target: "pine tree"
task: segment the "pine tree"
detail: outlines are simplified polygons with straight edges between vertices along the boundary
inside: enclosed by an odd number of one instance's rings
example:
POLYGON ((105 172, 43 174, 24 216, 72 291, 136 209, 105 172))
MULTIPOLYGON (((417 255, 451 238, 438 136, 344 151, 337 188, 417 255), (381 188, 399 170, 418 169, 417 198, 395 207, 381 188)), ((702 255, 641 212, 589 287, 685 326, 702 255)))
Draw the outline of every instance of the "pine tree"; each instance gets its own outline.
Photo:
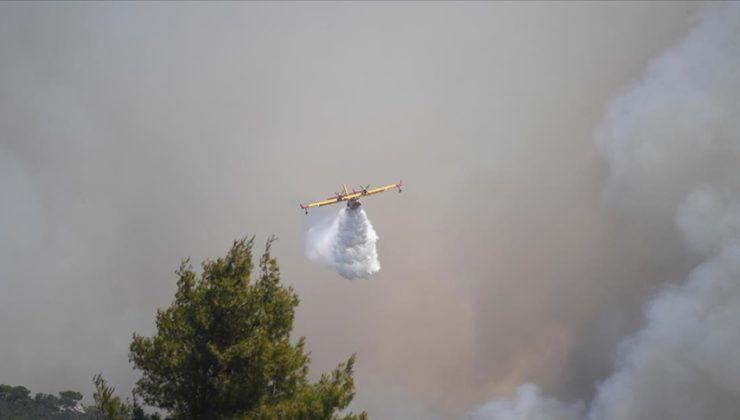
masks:
MULTIPOLYGON (((236 241, 225 257, 204 262, 201 276, 197 276, 187 259, 176 272, 178 279, 174 303, 166 309, 157 311, 156 322, 157 332, 153 337, 134 336, 130 348, 130 359, 143 376, 137 383, 136 392, 147 404, 167 410, 174 419, 337 419, 339 411, 347 407, 354 395, 353 371, 354 355, 329 374, 324 374, 317 383, 308 382, 309 355, 304 350, 305 340, 302 336, 293 344, 290 339, 298 297, 292 288, 281 285, 278 264, 270 253, 274 238, 268 240, 255 274, 252 255, 254 241, 253 237, 236 241)), ((366 418, 365 412, 358 415, 350 413, 344 419, 366 418)))

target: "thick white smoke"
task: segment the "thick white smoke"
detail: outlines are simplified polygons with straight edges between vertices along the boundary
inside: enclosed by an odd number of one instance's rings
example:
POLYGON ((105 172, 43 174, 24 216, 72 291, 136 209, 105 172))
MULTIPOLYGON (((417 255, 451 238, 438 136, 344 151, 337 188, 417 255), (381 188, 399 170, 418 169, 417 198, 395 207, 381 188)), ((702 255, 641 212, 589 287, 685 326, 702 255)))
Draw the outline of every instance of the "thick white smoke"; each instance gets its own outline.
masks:
POLYGON ((503 420, 517 420, 521 419, 534 420, 570 420, 580 418, 583 411, 583 405, 579 403, 568 405, 551 398, 544 397, 538 386, 531 384, 526 384, 517 388, 514 400, 510 401, 491 401, 471 414, 470 420, 486 420, 490 419, 503 420))
POLYGON ((319 262, 335 270, 343 277, 348 279, 367 278, 380 270, 380 264, 378 258, 376 244, 378 237, 366 214, 362 208, 351 210, 344 207, 332 218, 320 222, 308 229, 306 236, 307 255, 309 259, 319 262))
POLYGON ((740 4, 712 5, 684 41, 652 62, 642 80, 610 104, 607 117, 597 136, 597 144, 609 167, 605 196, 609 204, 622 212, 629 222, 661 235, 668 231, 678 233, 686 248, 704 259, 680 285, 666 287, 647 305, 645 327, 619 345, 614 373, 597 385, 596 397, 588 406, 560 402, 543 396, 535 385, 522 385, 512 401, 493 401, 470 414, 475 420, 544 420, 737 419, 740 414, 740 360, 737 356, 740 341, 740 76, 740 4))

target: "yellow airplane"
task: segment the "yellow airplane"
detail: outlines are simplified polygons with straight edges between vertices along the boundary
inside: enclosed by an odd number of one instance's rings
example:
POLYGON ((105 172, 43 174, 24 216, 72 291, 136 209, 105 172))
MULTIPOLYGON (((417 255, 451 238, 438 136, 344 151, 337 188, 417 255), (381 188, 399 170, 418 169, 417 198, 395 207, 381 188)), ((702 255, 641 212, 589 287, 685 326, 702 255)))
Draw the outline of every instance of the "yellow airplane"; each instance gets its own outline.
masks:
POLYGON ((357 209, 361 204, 359 200, 361 197, 368 196, 384 192, 391 189, 396 188, 401 192, 402 181, 397 182, 399 183, 390 184, 380 187, 369 189, 370 185, 368 185, 358 191, 354 189, 350 192, 345 184, 342 184, 342 192, 335 193, 335 195, 326 199, 326 200, 310 203, 306 205, 300 204, 300 206, 308 215, 308 209, 311 208, 324 206, 344 201, 346 201, 348 209, 357 209))

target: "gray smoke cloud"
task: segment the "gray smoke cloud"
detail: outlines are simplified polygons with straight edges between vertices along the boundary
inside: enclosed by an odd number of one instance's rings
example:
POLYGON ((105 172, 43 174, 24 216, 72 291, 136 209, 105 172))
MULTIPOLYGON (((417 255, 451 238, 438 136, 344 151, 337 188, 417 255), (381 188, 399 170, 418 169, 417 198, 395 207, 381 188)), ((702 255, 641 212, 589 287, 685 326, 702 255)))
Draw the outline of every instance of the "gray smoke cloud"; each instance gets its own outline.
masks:
POLYGON ((309 259, 323 264, 335 270, 343 277, 347 279, 366 279, 380 270, 376 244, 378 237, 370 221, 362 208, 352 210, 342 207, 332 218, 321 220, 306 231, 306 251, 309 259))
POLYGON ((520 385, 512 401, 498 400, 486 404, 470 414, 470 418, 480 420, 554 420, 721 419, 737 418, 740 408, 740 365, 735 355, 740 341, 740 228, 740 168, 737 164, 740 153, 740 41, 740 5, 725 4, 706 10, 698 24, 682 42, 653 61, 641 79, 610 104, 605 121, 597 133, 597 147, 609 166, 604 196, 606 204, 624 216, 627 222, 650 230, 663 239, 661 245, 667 249, 676 248, 671 238, 680 237, 684 248, 703 260, 691 270, 683 282, 664 286, 646 308, 644 327, 618 345, 614 372, 597 385, 596 395, 588 406, 582 402, 566 403, 544 396, 537 385, 520 385))
POLYGON ((284 278, 301 297, 294 334, 306 337, 315 376, 357 352, 357 395, 350 408, 383 419, 457 419, 490 399, 511 397, 520 383, 536 383, 546 397, 530 401, 593 401, 595 382, 610 376, 616 345, 644 325, 643 309, 660 284, 678 284, 703 257, 686 248, 662 205, 670 194, 674 211, 686 194, 667 181, 632 191, 615 182, 606 211, 599 211, 607 166, 593 146, 593 133, 613 92, 640 75, 651 57, 689 33, 700 2, 265 3, 126 3, 0 2, 0 254, 0 377, 3 383, 26 386, 34 392, 82 391, 91 403, 92 376, 100 371, 124 398, 141 374, 132 370, 127 355, 132 333, 153 334, 156 310, 170 305, 177 281, 173 271, 185 256, 196 262, 223 255, 234 238, 255 234, 258 242, 274 234, 280 239, 274 250, 284 278), (334 272, 306 258, 305 222, 340 209, 303 215, 295 204, 310 200, 321 185, 391 181, 400 177, 415 186, 396 199, 386 196, 363 203, 382 239, 382 269, 368 281, 340 281, 334 272))

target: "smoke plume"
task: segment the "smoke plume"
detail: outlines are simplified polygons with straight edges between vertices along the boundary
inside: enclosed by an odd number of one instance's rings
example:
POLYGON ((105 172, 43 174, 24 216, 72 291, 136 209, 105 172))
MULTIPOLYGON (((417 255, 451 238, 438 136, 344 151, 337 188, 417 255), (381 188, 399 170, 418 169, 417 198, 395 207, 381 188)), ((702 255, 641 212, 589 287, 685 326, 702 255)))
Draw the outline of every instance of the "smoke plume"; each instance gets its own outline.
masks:
POLYGON ((306 238, 307 255, 309 259, 323 264, 333 269, 346 279, 367 278, 381 269, 377 254, 376 243, 378 237, 363 208, 349 210, 344 206, 333 218, 321 221, 307 231, 306 238))
POLYGON ((608 166, 608 175, 604 194, 606 203, 623 215, 628 223, 645 228, 662 240, 666 248, 676 247, 674 237, 681 238, 681 246, 698 257, 701 262, 675 284, 665 286, 647 306, 643 328, 622 342, 617 350, 614 371, 596 387, 596 395, 590 403, 567 403, 543 396, 535 384, 520 385, 512 401, 493 401, 471 413, 470 418, 478 420, 546 420, 733 419, 740 413, 740 363, 735 352, 740 346, 740 167, 740 77, 740 5, 724 4, 707 10, 697 25, 681 43, 652 62, 640 80, 610 104, 605 121, 597 134, 597 145, 608 166))

